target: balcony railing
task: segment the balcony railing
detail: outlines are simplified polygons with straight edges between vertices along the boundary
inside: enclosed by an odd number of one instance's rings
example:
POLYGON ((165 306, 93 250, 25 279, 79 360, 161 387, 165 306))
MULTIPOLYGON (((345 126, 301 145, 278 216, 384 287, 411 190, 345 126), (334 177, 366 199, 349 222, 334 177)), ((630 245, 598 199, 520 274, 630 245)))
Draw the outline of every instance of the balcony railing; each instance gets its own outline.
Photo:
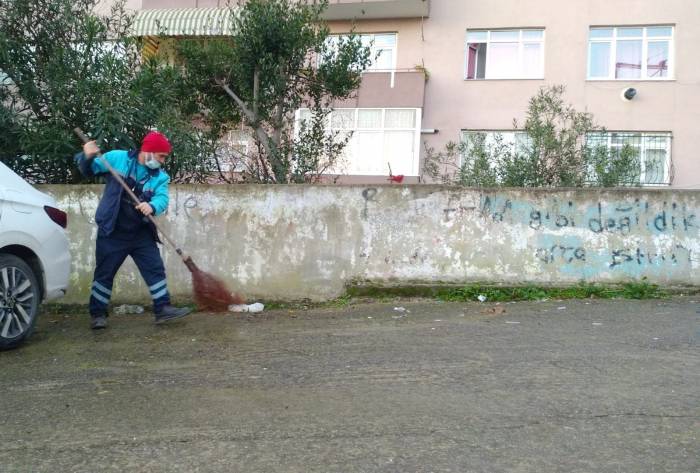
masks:
MULTIPOLYGON (((329 0, 329 6, 322 17, 327 20, 378 19, 411 18, 429 17, 430 0, 329 0)), ((188 8, 198 8, 225 7, 227 3, 223 0, 142 0, 141 9, 188 8)))

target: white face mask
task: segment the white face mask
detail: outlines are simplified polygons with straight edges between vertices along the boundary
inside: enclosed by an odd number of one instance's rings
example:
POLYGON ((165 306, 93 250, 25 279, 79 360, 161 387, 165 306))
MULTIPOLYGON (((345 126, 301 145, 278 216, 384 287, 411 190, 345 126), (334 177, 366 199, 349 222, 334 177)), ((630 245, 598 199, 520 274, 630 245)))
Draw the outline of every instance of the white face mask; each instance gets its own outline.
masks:
POLYGON ((155 159, 155 155, 152 153, 148 153, 145 160, 144 165, 150 169, 154 170, 160 168, 161 164, 158 160, 155 159))

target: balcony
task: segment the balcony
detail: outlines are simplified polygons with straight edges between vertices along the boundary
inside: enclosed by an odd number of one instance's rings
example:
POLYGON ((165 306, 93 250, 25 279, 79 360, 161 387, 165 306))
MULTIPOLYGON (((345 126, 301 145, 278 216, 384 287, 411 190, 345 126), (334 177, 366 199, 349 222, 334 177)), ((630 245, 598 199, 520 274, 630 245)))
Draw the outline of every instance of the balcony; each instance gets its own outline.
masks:
MULTIPOLYGON (((326 20, 332 21, 336 20, 417 18, 429 16, 430 0, 329 0, 329 6, 322 16, 326 20)), ((152 9, 212 8, 226 7, 226 2, 222 0, 142 0, 140 8, 145 10, 152 9)))
POLYGON ((426 77, 424 71, 413 69, 408 70, 399 70, 380 72, 365 72, 362 77, 361 85, 352 98, 334 104, 335 107, 362 108, 423 108, 426 77))
POLYGON ((328 21, 339 20, 351 20, 356 19, 361 20, 380 19, 417 18, 429 16, 430 0, 330 0, 328 8, 323 14, 323 18, 328 21))
MULTIPOLYGON (((329 0, 329 6, 323 17, 327 20, 377 19, 415 18, 428 17, 430 0, 329 0)), ((142 0, 140 8, 145 9, 222 7, 226 6, 226 0, 142 0)), ((138 3, 133 0, 130 3, 138 3)))

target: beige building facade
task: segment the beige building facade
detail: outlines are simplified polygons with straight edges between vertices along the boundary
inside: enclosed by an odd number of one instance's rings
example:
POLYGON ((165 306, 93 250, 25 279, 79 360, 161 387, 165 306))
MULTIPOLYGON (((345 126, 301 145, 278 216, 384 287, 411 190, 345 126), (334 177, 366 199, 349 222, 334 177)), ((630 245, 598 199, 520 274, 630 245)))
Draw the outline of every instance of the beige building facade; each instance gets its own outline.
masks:
MULTIPOLYGON (((626 143, 638 148, 642 158, 642 181, 652 185, 668 185, 681 188, 700 188, 700 160, 696 155, 700 139, 700 1, 694 0, 495 0, 490 2, 465 0, 334 0, 325 14, 334 34, 348 33, 354 27, 374 49, 379 58, 365 76, 356 97, 339 105, 331 126, 353 131, 340 182, 385 182, 389 171, 407 176, 404 182, 420 181, 425 144, 439 149, 448 142, 463 140, 472 132, 506 132, 504 136, 514 139, 513 120, 523 121, 529 99, 543 86, 558 84, 566 86, 566 99, 579 110, 591 112, 609 132, 594 139, 613 148, 626 143)), ((215 0, 141 0, 142 14, 154 9, 218 7, 223 3, 215 0)))
MULTIPOLYGON (((108 14, 110 11, 115 0, 99 0, 96 6, 96 12, 100 14, 108 14)), ((142 9, 143 0, 126 0, 125 4, 125 8, 129 11, 134 12, 142 9)))

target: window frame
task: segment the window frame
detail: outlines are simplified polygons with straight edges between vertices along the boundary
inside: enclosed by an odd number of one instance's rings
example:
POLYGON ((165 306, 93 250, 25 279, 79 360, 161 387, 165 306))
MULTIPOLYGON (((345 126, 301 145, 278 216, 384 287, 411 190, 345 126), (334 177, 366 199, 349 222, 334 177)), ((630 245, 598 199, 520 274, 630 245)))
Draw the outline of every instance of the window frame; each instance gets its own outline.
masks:
POLYGON ((251 148, 251 142, 253 138, 250 132, 242 128, 236 128, 228 131, 220 141, 219 152, 224 146, 227 153, 226 157, 233 157, 232 154, 234 153, 238 154, 240 159, 236 160, 235 164, 231 160, 227 162, 218 162, 222 172, 235 173, 241 173, 247 170, 245 162, 249 157, 249 153, 251 148), (246 150, 242 152, 235 149, 240 145, 246 150), (234 140, 234 134, 239 136, 234 140))
MULTIPOLYGON (((370 47, 370 53, 372 58, 377 51, 375 50, 374 36, 393 35, 395 39, 393 48, 381 48, 384 49, 391 49, 392 53, 392 67, 389 69, 383 69, 375 68, 371 65, 361 73, 380 73, 393 72, 397 70, 398 43, 399 39, 399 34, 395 31, 390 32, 382 32, 360 33, 356 33, 360 40, 364 37, 369 37, 372 44, 370 47)), ((341 37, 350 35, 352 33, 332 33, 327 36, 329 37, 341 37)), ((320 55, 316 60, 320 64, 320 55)))
MULTIPOLYGON (((513 135, 512 143, 510 143, 514 150, 519 144, 517 140, 518 135, 527 137, 527 133, 525 130, 515 129, 472 129, 462 128, 460 131, 460 143, 468 144, 467 138, 469 134, 486 134, 488 139, 488 135, 494 135, 499 134, 503 136, 507 134, 513 135)), ((458 166, 463 165, 464 154, 460 153, 458 166)))
POLYGON ((604 132, 596 132, 588 134, 586 140, 590 136, 603 135, 607 149, 611 150, 618 147, 613 147, 612 139, 615 134, 621 135, 634 136, 638 135, 640 144, 640 166, 639 185, 642 187, 670 187, 672 183, 671 181, 673 176, 672 168, 673 164, 672 156, 673 142, 673 133, 670 131, 641 131, 619 130, 608 130, 604 132), (645 182, 646 174, 646 151, 649 149, 657 150, 662 148, 647 148, 646 139, 644 139, 650 137, 663 137, 667 139, 666 145, 663 149, 666 153, 666 160, 663 170, 662 182, 649 183, 645 182))
MULTIPOLYGON (((544 80, 546 75, 546 27, 527 27, 525 28, 497 28, 491 29, 475 28, 466 30, 464 45, 463 81, 509 80, 544 80), (518 58, 520 73, 523 73, 523 56, 525 44, 540 44, 541 74, 536 77, 526 77, 522 76, 498 78, 486 77, 489 63, 489 45, 493 43, 510 43, 510 41, 492 41, 491 36, 493 32, 504 32, 506 31, 518 31, 518 37, 517 43, 518 47, 518 58), (469 33, 485 32, 487 34, 486 41, 479 42, 474 44, 487 44, 486 59, 486 64, 484 68, 484 78, 468 78, 469 68, 469 44, 469 33), (542 31, 542 38, 538 40, 524 40, 523 33, 527 31, 542 31)), ((478 65, 475 65, 475 69, 478 69, 478 65)))
POLYGON ((675 81, 675 24, 650 24, 648 25, 603 25, 589 26, 588 35, 586 81, 675 81), (618 41, 626 41, 642 40, 642 62, 639 78, 615 78, 618 41), (668 72, 667 77, 647 77, 648 67, 648 52, 649 42, 657 42, 660 41, 667 41, 669 45, 668 60, 668 72), (595 43, 606 43, 610 44, 610 55, 608 65, 609 69, 609 73, 607 77, 591 77, 592 45, 595 43), (671 35, 660 37, 648 37, 648 28, 657 28, 662 27, 671 28, 671 35), (626 28, 642 28, 642 36, 626 37, 618 37, 618 30, 626 28), (607 38, 591 38, 591 31, 595 29, 613 29, 612 36, 607 38))
MULTIPOLYGON (((420 176, 420 148, 422 117, 422 108, 406 107, 337 107, 332 111, 353 110, 353 122, 351 128, 340 128, 332 126, 333 114, 329 114, 326 118, 326 129, 331 132, 346 131, 352 133, 354 137, 357 132, 374 133, 381 133, 383 144, 387 132, 405 132, 409 131, 413 133, 413 154, 410 165, 410 172, 405 172, 392 168, 392 172, 411 177, 416 177, 420 176), (387 110, 409 110, 414 111, 414 128, 386 128, 386 114, 387 110), (360 110, 381 110, 381 128, 365 127, 361 128, 358 126, 360 110)), ((343 172, 337 172, 338 168, 331 168, 324 174, 337 175, 364 176, 383 176, 388 175, 388 168, 383 172, 379 173, 373 172, 362 172, 351 168, 354 156, 348 160, 348 169, 343 172)), ((295 111, 295 136, 298 132, 298 124, 301 119, 302 108, 295 111)), ((352 146, 350 141, 344 151, 352 146)))
MULTIPOLYGON (((613 146, 612 140, 614 135, 639 136, 640 162, 639 187, 667 187, 671 186, 673 177, 673 160, 672 156, 673 148, 673 131, 647 131, 625 130, 608 130, 605 132, 595 132, 587 134, 586 140, 597 135, 601 135, 600 142, 604 140, 607 150, 618 148, 613 146), (646 154, 647 150, 658 150, 663 149, 666 154, 666 161, 663 166, 663 176, 655 182, 645 183, 646 175, 646 154), (665 147, 661 148, 647 146, 647 137, 662 137, 666 139, 665 147)), ((518 146, 517 138, 518 134, 522 135, 527 133, 523 130, 505 129, 474 129, 464 128, 460 130, 460 143, 467 143, 466 140, 469 134, 483 133, 489 135, 503 134, 513 134, 512 147, 518 146)), ((458 166, 463 164, 464 156, 460 154, 458 166)))

